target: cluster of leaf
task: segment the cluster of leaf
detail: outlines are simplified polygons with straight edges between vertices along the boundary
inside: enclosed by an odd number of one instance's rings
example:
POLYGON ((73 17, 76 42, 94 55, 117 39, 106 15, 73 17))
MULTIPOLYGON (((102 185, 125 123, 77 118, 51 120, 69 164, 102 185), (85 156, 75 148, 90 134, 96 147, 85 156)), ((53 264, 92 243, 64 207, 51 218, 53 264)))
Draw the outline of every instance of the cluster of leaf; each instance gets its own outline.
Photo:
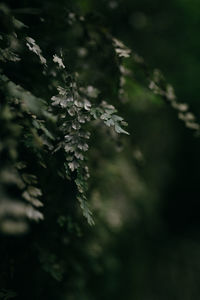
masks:
MULTIPOLYGON (((159 69, 155 69, 151 71, 144 61, 144 59, 136 53, 132 52, 131 58, 135 66, 139 66, 140 70, 144 72, 145 80, 145 85, 156 95, 158 95, 176 111, 179 119, 183 121, 186 127, 193 130, 199 135, 200 126, 195 115, 191 112, 187 103, 179 102, 175 93, 173 86, 167 82, 163 74, 159 69)), ((132 76, 129 70, 123 69, 123 65, 121 70, 122 76, 122 82, 125 81, 126 76, 134 78, 134 80, 137 80, 137 76, 132 76)))
MULTIPOLYGON (((2 4, 1 12, 5 18, 9 20, 11 27, 10 32, 1 32, 1 59, 3 63, 1 71, 1 91, 2 95, 1 114, 1 132, 3 136, 1 143, 1 155, 5 162, 1 167, 1 192, 3 196, 6 192, 9 196, 1 197, 1 231, 11 233, 22 233, 27 227, 26 219, 38 221, 44 217, 39 208, 48 204, 43 195, 42 187, 37 177, 38 168, 49 169, 47 158, 54 157, 60 153, 63 158, 63 169, 57 175, 68 180, 73 180, 77 187, 77 197, 84 215, 90 225, 95 224, 87 202, 87 194, 89 173, 86 153, 89 147, 88 141, 90 137, 90 131, 95 125, 94 120, 98 120, 118 133, 129 134, 121 127, 127 125, 120 116, 116 114, 117 110, 106 102, 98 100, 100 91, 91 85, 85 85, 80 86, 79 81, 80 74, 68 72, 62 58, 55 54, 51 57, 45 58, 40 47, 33 38, 27 36, 27 26, 12 16, 8 8, 2 4), (46 83, 47 93, 43 96, 35 96, 32 90, 25 89, 21 84, 8 77, 12 74, 13 63, 18 65, 16 67, 18 71, 23 67, 24 57, 28 59, 30 64, 37 67, 43 79, 46 83), (6 186, 6 182, 14 184, 17 191, 15 200, 10 200, 9 190, 6 186), (52 89, 58 91, 57 96, 52 96, 52 89), (5 70, 8 63, 10 72, 5 70), (33 159, 35 160, 35 168, 32 164, 33 159), (39 62, 43 70, 37 66, 39 62)), ((15 74, 16 80, 20 81, 15 74)), ((122 57, 121 52, 117 54, 122 57)))
MULTIPOLYGON (((156 69, 152 71, 150 69, 146 64, 143 58, 136 53, 137 52, 132 51, 128 48, 120 41, 115 38, 112 38, 115 51, 119 58, 124 57, 129 57, 132 62, 134 67, 139 66, 139 70, 144 72, 145 83, 148 87, 153 93, 162 97, 178 114, 178 118, 184 122, 186 127, 193 130, 199 134, 200 126, 195 116, 189 109, 189 105, 186 103, 182 103, 177 100, 173 86, 167 82, 160 70, 156 69)), ((124 96, 124 87, 127 78, 132 78, 132 80, 137 80, 137 75, 132 73, 130 69, 127 69, 119 60, 119 70, 121 74, 120 80, 120 84, 119 95, 123 100, 124 96)))
POLYGON ((38 180, 36 175, 29 172, 28 164, 31 164, 23 158, 24 147, 31 150, 31 146, 35 147, 34 152, 37 148, 40 149, 41 145, 39 144, 40 140, 37 130, 34 125, 35 119, 31 111, 31 106, 39 100, 19 86, 8 79, 5 75, 1 74, 1 89, 3 96, 1 107, 1 170, 0 174, 1 178, 1 230, 5 232, 16 233, 23 233, 27 228, 27 224, 26 219, 28 219, 37 221, 44 218, 43 217, 42 213, 37 209, 43 205, 39 199, 42 195, 42 192, 38 185, 38 180), (29 127, 31 130, 27 130, 29 127))

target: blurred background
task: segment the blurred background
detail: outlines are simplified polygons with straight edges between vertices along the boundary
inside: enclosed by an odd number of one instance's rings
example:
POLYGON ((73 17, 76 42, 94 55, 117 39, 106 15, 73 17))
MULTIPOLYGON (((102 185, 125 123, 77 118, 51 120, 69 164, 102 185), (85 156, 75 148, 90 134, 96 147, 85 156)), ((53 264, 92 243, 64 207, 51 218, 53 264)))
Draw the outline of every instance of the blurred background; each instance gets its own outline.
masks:
MULTIPOLYGON (((136 299, 140 300, 155 299, 198 299, 200 295, 200 237, 199 166, 200 140, 177 119, 176 113, 161 100, 155 97, 144 88, 139 85, 131 83, 127 88, 130 100, 124 110, 124 115, 129 125, 129 130, 131 134, 123 151, 114 158, 104 159, 101 178, 105 179, 93 194, 93 200, 103 203, 100 211, 105 211, 104 218, 108 218, 108 225, 114 233, 110 233, 111 245, 109 249, 110 256, 105 259, 105 272, 101 279, 101 292, 107 285, 106 293, 93 299, 136 299)), ((166 80, 172 84, 179 100, 188 103, 192 112, 199 118, 200 105, 199 98, 199 81, 200 63, 199 59, 200 45, 199 33, 200 25, 200 5, 198 1, 176 0, 163 2, 154 0, 127 1, 105 1, 103 6, 101 2, 91 1, 84 9, 96 11, 104 18, 113 33, 128 46, 142 55, 150 68, 158 68, 164 73, 166 80)))
MULTIPOLYGON (((19 262, 16 266, 15 276, 10 282, 5 275, 1 275, 0 287, 16 291, 21 299, 39 299, 95 300, 102 299, 151 300, 196 300, 200 298, 200 163, 200 139, 178 119, 177 113, 158 96, 154 95, 140 79, 139 70, 127 60, 124 65, 132 72, 134 79, 128 78, 124 86, 125 96, 123 100, 116 99, 115 78, 115 67, 109 64, 100 52, 94 52, 90 58, 84 57, 85 37, 77 26, 67 32, 64 44, 70 49, 66 55, 66 63, 72 69, 85 70, 83 78, 102 89, 102 94, 116 106, 128 125, 129 136, 123 137, 117 142, 102 128, 93 129, 89 154, 89 165, 91 173, 89 188, 89 199, 94 215, 96 225, 90 228, 86 225, 75 225, 72 217, 67 221, 68 228, 64 234, 67 238, 66 249, 60 250, 58 238, 60 231, 54 228, 56 222, 49 216, 44 224, 32 230, 31 234, 19 238, 1 237, 7 246, 2 249, 2 255, 9 249, 10 257, 19 262), (65 266, 65 270, 56 270, 51 268, 51 262, 56 260, 49 254, 54 252, 60 261, 69 261, 65 266), (69 54, 76 47, 84 58, 77 62, 75 56, 69 54), (89 60, 89 66, 95 66, 93 71, 84 66, 89 60), (13 244, 17 250, 14 255, 11 248, 13 244), (42 264, 43 272, 38 268, 42 264), (33 249, 35 242, 37 251, 33 249), (32 290, 31 296, 27 290, 32 290)), ((199 100, 200 88, 199 80, 200 74, 200 37, 200 4, 198 0, 171 0, 167 1, 149 0, 76 0, 57 3, 45 1, 23 1, 17 4, 13 1, 3 1, 14 10, 25 7, 37 8, 59 14, 63 6, 84 16, 89 22, 89 27, 99 27, 110 33, 144 58, 149 70, 160 69, 167 80, 174 88, 178 101, 189 104, 190 110, 199 120, 200 104, 199 100)), ((30 30, 45 49, 45 42, 37 30, 37 23, 34 18, 19 13, 18 18, 30 26, 30 30)), ((61 39, 52 28, 52 36, 57 38, 51 43, 53 48, 61 39)), ((27 86, 31 86, 24 78, 20 78, 27 86)), ((55 18, 55 22, 59 29, 59 18, 55 18)), ((106 43, 101 47, 107 50, 106 43)), ((48 29, 44 27, 43 34, 48 29)))

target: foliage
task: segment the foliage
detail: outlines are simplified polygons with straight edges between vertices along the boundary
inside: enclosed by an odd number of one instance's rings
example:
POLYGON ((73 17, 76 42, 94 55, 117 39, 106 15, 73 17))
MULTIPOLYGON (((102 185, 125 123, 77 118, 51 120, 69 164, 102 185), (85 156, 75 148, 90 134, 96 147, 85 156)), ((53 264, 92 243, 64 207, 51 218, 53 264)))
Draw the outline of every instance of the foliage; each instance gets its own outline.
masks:
MULTIPOLYGON (((38 199, 42 194, 42 190, 35 186, 37 183, 37 174, 28 174, 28 177, 33 179, 27 179, 26 169, 30 165, 30 161, 23 159, 24 152, 29 151, 33 156, 30 158, 46 169, 50 169, 45 157, 63 155, 62 170, 59 175, 63 178, 74 180, 77 187, 77 197, 84 215, 87 219, 90 225, 94 224, 92 217, 92 213, 89 208, 87 201, 87 181, 89 174, 85 153, 89 149, 88 141, 93 124, 93 120, 103 120, 108 127, 112 126, 117 133, 127 133, 120 125, 126 125, 122 118, 115 114, 117 112, 113 106, 109 105, 105 102, 95 104, 99 91, 91 85, 84 87, 79 85, 80 73, 69 73, 66 69, 62 59, 56 54, 48 60, 43 56, 42 51, 40 47, 33 38, 27 36, 21 29, 28 27, 20 21, 9 15, 8 8, 3 6, 2 12, 9 20, 13 30, 9 34, 2 32, 2 43, 8 43, 8 40, 15 39, 20 53, 15 53, 12 44, 8 44, 6 50, 2 48, 2 60, 18 63, 18 67, 20 70, 20 56, 31 56, 26 52, 25 45, 34 55, 38 56, 40 62, 43 67, 42 76, 48 78, 46 83, 48 92, 40 98, 34 95, 31 90, 25 90, 21 85, 14 82, 7 77, 2 68, 1 75, 1 86, 2 92, 5 98, 3 108, 4 113, 8 129, 9 131, 12 122, 14 123, 13 134, 8 137, 11 139, 10 143, 16 143, 16 148, 7 152, 16 151, 6 158, 9 164, 10 159, 15 166, 12 171, 18 179, 18 188, 21 188, 21 195, 29 204, 24 204, 23 202, 15 203, 22 209, 18 213, 20 218, 23 217, 38 221, 43 218, 43 214, 36 208, 43 206, 43 202, 38 199), (49 97, 55 87, 59 93, 55 96, 51 96, 51 101, 49 97), (53 61, 56 65, 51 65, 53 61), (16 142, 17 137, 20 142, 16 142), (21 34, 20 38, 17 36, 21 34)), ((16 229, 24 231, 22 227, 18 227, 13 224, 14 221, 8 220, 5 215, 15 217, 16 210, 11 201, 9 208, 5 202, 2 207, 2 226, 4 232, 9 231, 9 225, 16 229)), ((6 166, 8 173, 11 166, 6 166)), ((33 61, 32 69, 36 63, 33 61)), ((39 68, 37 72, 42 72, 39 68)), ((5 152, 9 149, 3 149, 5 152)))
MULTIPOLYGON (((151 70, 133 46, 131 38, 127 38, 124 22, 116 23, 114 11, 124 19, 123 8, 135 6, 127 0, 125 5, 120 1, 62 1, 58 4, 53 1, 23 1, 19 4, 9 0, 0 4, 0 98, 0 216, 1 246, 0 298, 5 299, 84 299, 157 299, 163 295, 159 290, 156 295, 148 278, 154 257, 154 244, 166 234, 162 213, 161 199, 165 197, 165 189, 172 177, 170 170, 174 158, 173 145, 178 148, 179 135, 181 126, 177 119, 181 119, 186 127, 199 134, 199 123, 186 101, 180 102, 173 89, 158 69, 151 70), (147 290, 140 288, 142 277, 146 278, 147 290), (101 12, 104 6, 105 14, 101 12)), ((161 249, 154 274, 160 283, 159 259, 170 276, 174 265, 165 266, 166 253, 160 245, 157 252, 161 249)), ((145 26, 145 14, 135 12, 133 27, 145 26)), ((187 251, 184 242, 179 241, 175 253, 182 247, 184 261, 187 251)), ((131 9, 127 15, 132 18, 131 9)), ((182 291, 181 298, 186 299, 182 291)))

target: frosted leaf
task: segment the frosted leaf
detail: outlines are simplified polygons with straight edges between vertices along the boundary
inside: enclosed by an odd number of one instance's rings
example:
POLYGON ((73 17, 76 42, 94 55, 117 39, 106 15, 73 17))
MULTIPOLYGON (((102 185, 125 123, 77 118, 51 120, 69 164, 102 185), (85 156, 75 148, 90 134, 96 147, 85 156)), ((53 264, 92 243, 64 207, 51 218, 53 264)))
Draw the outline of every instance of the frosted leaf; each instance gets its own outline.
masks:
POLYGON ((120 85, 122 88, 125 84, 125 82, 126 82, 124 77, 122 75, 120 78, 120 85))
MULTIPOLYGON (((83 181, 81 181, 77 178, 75 181, 77 188, 79 192, 79 193, 84 194, 85 190, 83 185, 83 181)), ((86 200, 86 197, 85 198, 86 200)))
POLYGON ((184 112, 188 110, 188 108, 189 108, 187 104, 183 103, 178 103, 174 101, 172 103, 172 107, 180 111, 180 112, 184 112))
POLYGON ((22 176, 23 179, 26 183, 31 184, 36 184, 37 182, 37 177, 36 176, 31 174, 23 173, 22 176))
POLYGON ((66 96, 66 91, 63 87, 59 86, 58 85, 57 89, 59 92, 59 94, 64 96, 65 94, 66 96))
POLYGON ((157 86, 154 81, 151 81, 149 84, 149 89, 154 90, 157 86))
POLYGON ((79 166, 78 162, 74 161, 70 162, 69 161, 68 165, 70 169, 72 172, 76 170, 79 166))
POLYGON ((119 57, 123 57, 126 58, 130 57, 130 55, 131 51, 128 49, 115 48, 116 53, 119 57))
POLYGON ((189 112, 185 114, 183 113, 179 113, 178 115, 179 119, 184 120, 182 121, 188 122, 195 121, 195 116, 191 113, 189 112))
POLYGON ((87 139, 89 139, 91 134, 89 133, 91 132, 82 132, 78 135, 81 137, 87 139))
POLYGON ((42 191, 38 188, 33 186, 29 186, 27 190, 27 191, 30 195, 35 197, 40 196, 42 195, 42 191))
POLYGON ((90 115, 85 115, 85 119, 86 121, 90 121, 91 119, 90 115))
POLYGON ((113 121, 117 122, 121 121, 119 122, 123 121, 123 118, 117 115, 112 115, 112 117, 113 121))
POLYGON ((46 67, 46 60, 43 56, 42 54, 42 50, 40 48, 36 43, 34 39, 30 37, 27 37, 26 39, 27 43, 26 44, 30 51, 34 53, 39 57, 41 64, 44 64, 46 67))
POLYGON ((116 54, 120 57, 126 57, 124 58, 130 57, 131 51, 130 49, 125 46, 122 42, 115 38, 111 39, 113 40, 113 46, 114 44, 116 54))
POLYGON ((55 54, 54 56, 53 54, 53 61, 59 65, 59 68, 63 68, 64 70, 65 66, 63 63, 62 59, 55 54))
POLYGON ((25 185, 18 172, 13 168, 7 168, 3 169, 0 173, 0 179, 1 183, 6 183, 7 185, 7 183, 11 184, 11 183, 16 185, 21 189, 22 189, 26 186, 25 185))
POLYGON ((90 100, 89 102, 87 99, 84 99, 84 109, 88 111, 90 110, 91 106, 90 100))
POLYGON ((74 152, 74 151, 76 148, 76 146, 71 144, 66 144, 64 147, 65 152, 74 152))
POLYGON ((111 119, 109 119, 103 122, 109 127, 115 125, 114 121, 111 119))
POLYGON ((22 202, 14 200, 10 201, 12 200, 5 199, 7 200, 2 200, 0 203, 0 218, 8 216, 13 216, 17 218, 22 217, 24 217, 26 209, 26 205, 22 202))
POLYGON ((42 207, 43 205, 43 203, 36 198, 31 196, 28 192, 29 191, 24 191, 22 195, 22 197, 33 205, 33 206, 38 207, 42 207))
POLYGON ((95 119, 98 119, 99 114, 100 110, 97 108, 92 108, 90 112, 91 116, 95 119))
POLYGON ((84 158, 83 154, 79 152, 75 152, 75 154, 74 154, 77 159, 84 160, 84 158))
MULTIPOLYGON (((62 108, 66 108, 67 107, 69 102, 71 102, 72 98, 69 97, 69 98, 61 96, 62 97, 58 96, 54 96, 50 99, 52 100, 52 105, 54 106, 58 106, 58 105, 62 107, 62 108)), ((64 116, 65 118, 65 115, 64 116)))
POLYGON ((188 105, 184 103, 180 103, 179 105, 178 103, 178 109, 183 112, 183 111, 187 111, 189 107, 188 106, 188 105))
POLYGON ((199 124, 198 124, 194 122, 186 122, 186 127, 187 127, 191 129, 198 130, 199 128, 199 124))
POLYGON ((65 140, 68 142, 72 140, 74 138, 70 135, 65 135, 65 140))
POLYGON ((195 116, 191 113, 189 112, 185 114, 185 119, 188 121, 194 121, 195 120, 195 116))
POLYGON ((67 107, 67 103, 66 99, 63 99, 57 96, 54 96, 50 99, 53 101, 52 104, 54 106, 60 105, 61 107, 66 108, 67 107))
POLYGON ((85 123, 86 119, 87 118, 83 115, 79 115, 78 118, 78 122, 83 123, 85 123))
POLYGON ((83 214, 87 220, 89 225, 92 225, 90 226, 94 225, 94 221, 92 217, 92 213, 91 210, 90 210, 87 202, 83 197, 79 196, 77 198, 80 204, 80 206, 82 210, 83 214))
POLYGON ((74 130, 78 130, 82 127, 81 126, 77 121, 73 121, 72 123, 72 127, 74 130))
POLYGON ((114 106, 109 104, 105 101, 102 101, 101 105, 103 106, 101 107, 105 107, 104 108, 112 111, 116 111, 114 106))
POLYGON ((122 127, 117 124, 115 124, 115 130, 117 133, 121 133, 129 135, 129 133, 123 129, 121 128, 122 127))
POLYGON ((84 168, 86 173, 90 172, 89 171, 89 170, 88 166, 84 166, 86 167, 84 168))
POLYGON ((33 220, 36 221, 43 220, 44 218, 43 214, 37 210, 35 209, 31 206, 27 206, 26 213, 26 214, 28 218, 33 220))
POLYGON ((79 107, 77 108, 82 108, 83 106, 83 102, 79 100, 75 100, 74 102, 75 106, 79 107))
POLYGON ((121 74, 126 75, 124 76, 131 75, 131 71, 123 66, 124 65, 120 65, 119 67, 121 74))
POLYGON ((8 61, 17 62, 21 60, 21 58, 17 55, 19 54, 14 53, 10 48, 6 48, 4 49, 0 49, 0 60, 6 62, 4 61, 8 61))
POLYGON ((67 110, 70 116, 74 116, 76 112, 74 108, 72 107, 67 110))
MULTIPOLYGON (((16 235, 21 234, 23 234, 27 232, 28 230, 28 226, 27 222, 23 221, 14 220, 8 219, 4 219, 0 224, 0 231, 6 234, 16 235)), ((6 299, 8 298, 3 298, 6 299)))
POLYGON ((173 87, 171 85, 167 85, 166 91, 167 89, 166 94, 166 96, 168 100, 173 101, 176 99, 176 98, 173 87))
POLYGON ((166 93, 160 89, 160 87, 153 81, 151 81, 149 85, 149 89, 153 91, 155 94, 164 95, 162 96, 166 95, 166 93))
POLYGON ((112 39, 115 46, 117 47, 124 48, 125 46, 121 41, 115 38, 112 39))
POLYGON ((87 151, 89 147, 87 143, 81 143, 77 145, 79 146, 78 147, 80 150, 87 151))
POLYGON ((66 160, 70 162, 71 161, 73 161, 74 157, 73 155, 67 155, 66 158, 66 160))
POLYGON ((106 113, 105 113, 101 115, 100 119, 103 120, 108 120, 110 117, 110 115, 106 113))

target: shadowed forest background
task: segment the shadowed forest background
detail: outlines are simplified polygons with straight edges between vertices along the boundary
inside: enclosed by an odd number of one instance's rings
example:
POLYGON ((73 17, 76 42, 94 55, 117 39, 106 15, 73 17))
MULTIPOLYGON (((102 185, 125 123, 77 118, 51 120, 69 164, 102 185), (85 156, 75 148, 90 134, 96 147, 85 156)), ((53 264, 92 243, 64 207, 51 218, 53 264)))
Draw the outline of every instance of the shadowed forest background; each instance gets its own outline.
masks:
POLYGON ((199 79, 200 75, 200 3, 196 0, 106 0, 16 1, 6 0, 0 2, 0 299, 59 300, 98 300, 102 299, 149 300, 196 300, 200 298, 200 139, 199 135, 200 89, 199 79))

